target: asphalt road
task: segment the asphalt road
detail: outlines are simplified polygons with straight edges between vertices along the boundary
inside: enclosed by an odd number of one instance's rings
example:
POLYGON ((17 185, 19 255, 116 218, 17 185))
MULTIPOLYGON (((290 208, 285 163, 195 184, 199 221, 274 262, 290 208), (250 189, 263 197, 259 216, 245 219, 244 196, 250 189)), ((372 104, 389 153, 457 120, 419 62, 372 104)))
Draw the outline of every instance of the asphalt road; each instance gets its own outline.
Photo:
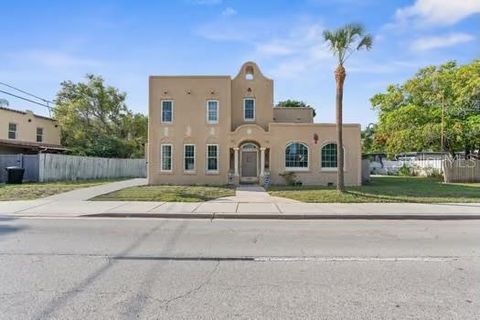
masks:
POLYGON ((81 219, 0 219, 0 319, 263 319, 480 319, 480 221, 362 221, 334 220, 328 221, 204 220, 110 219, 85 218, 81 219))

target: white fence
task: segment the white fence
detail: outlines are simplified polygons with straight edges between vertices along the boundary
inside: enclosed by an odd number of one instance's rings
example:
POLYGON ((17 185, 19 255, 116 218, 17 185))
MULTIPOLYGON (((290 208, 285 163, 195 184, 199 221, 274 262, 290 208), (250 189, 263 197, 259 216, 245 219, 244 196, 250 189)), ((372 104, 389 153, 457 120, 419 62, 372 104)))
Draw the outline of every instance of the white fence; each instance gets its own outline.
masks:
POLYGON ((103 179, 129 177, 146 177, 146 163, 145 159, 118 159, 90 157, 63 155, 61 154, 39 154, 39 182, 55 181, 95 179, 103 179))
POLYGON ((409 168, 413 168, 420 176, 425 176, 429 174, 434 171, 441 173, 443 172, 442 159, 420 160, 416 159, 414 160, 385 160, 381 163, 376 161, 370 163, 370 172, 374 174, 396 174, 403 165, 409 168))

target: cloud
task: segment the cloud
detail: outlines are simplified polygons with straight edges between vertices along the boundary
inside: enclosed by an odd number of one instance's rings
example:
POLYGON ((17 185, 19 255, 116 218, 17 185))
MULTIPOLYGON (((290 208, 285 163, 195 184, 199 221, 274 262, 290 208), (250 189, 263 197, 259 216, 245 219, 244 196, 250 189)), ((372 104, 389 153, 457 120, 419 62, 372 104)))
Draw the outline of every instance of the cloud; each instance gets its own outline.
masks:
POLYGON ((410 25, 412 22, 417 25, 452 25, 472 15, 480 13, 480 0, 416 0, 413 5, 398 9, 395 15, 396 25, 410 25))
POLYGON ((422 37, 417 39, 411 44, 410 48, 414 51, 424 51, 439 48, 450 47, 455 45, 472 41, 475 39, 472 35, 464 33, 450 33, 450 34, 439 36, 422 37))
POLYGON ((230 7, 228 7, 222 11, 221 15, 225 17, 228 17, 233 16, 237 14, 237 11, 234 9, 230 7))
POLYGON ((320 68, 331 68, 333 58, 323 40, 323 32, 324 28, 321 24, 304 19, 279 19, 275 21, 260 19, 259 20, 235 18, 226 20, 220 19, 196 28, 197 34, 211 41, 225 41, 243 44, 245 49, 250 52, 246 54, 246 59, 253 60, 269 66, 269 74, 276 78, 289 78, 301 76, 320 68))
POLYGON ((255 46, 255 55, 260 59, 267 59, 276 58, 277 63, 271 72, 274 77, 281 78, 290 78, 295 77, 331 62, 332 56, 324 42, 323 37, 323 26, 317 23, 301 23, 292 25, 287 31, 280 32, 282 33, 272 38, 267 38, 257 42, 255 46))

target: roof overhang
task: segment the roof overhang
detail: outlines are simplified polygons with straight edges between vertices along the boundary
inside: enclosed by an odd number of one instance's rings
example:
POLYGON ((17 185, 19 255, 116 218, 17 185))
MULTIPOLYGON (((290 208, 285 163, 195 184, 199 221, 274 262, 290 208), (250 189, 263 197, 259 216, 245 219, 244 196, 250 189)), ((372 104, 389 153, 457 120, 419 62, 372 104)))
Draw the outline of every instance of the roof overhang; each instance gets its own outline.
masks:
POLYGON ((26 141, 14 140, 0 139, 0 146, 5 146, 22 148, 41 151, 42 150, 66 151, 68 149, 61 145, 30 142, 26 141))

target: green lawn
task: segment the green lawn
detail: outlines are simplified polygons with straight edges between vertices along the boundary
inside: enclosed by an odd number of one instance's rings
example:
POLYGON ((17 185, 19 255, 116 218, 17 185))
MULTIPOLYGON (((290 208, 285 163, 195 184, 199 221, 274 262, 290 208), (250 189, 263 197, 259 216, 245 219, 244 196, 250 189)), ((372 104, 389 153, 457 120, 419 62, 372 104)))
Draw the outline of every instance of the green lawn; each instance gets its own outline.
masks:
POLYGON ((269 193, 274 196, 284 197, 305 202, 342 202, 346 203, 365 202, 408 202, 431 203, 458 202, 480 202, 480 183, 464 184, 446 184, 436 179, 421 177, 373 177, 372 182, 367 185, 356 187, 348 187, 346 194, 338 194, 334 187, 306 186, 301 187, 273 186, 268 189, 269 193))
POLYGON ((119 181, 119 179, 100 179, 96 180, 66 181, 57 182, 39 183, 9 184, 0 184, 0 201, 19 200, 29 200, 41 198, 73 190, 75 189, 89 187, 111 182, 119 181))
POLYGON ((233 188, 222 186, 184 186, 160 185, 158 186, 144 186, 132 187, 96 197, 92 200, 108 200, 131 201, 156 201, 179 202, 198 202, 211 200, 222 197, 233 196, 235 193, 233 188))

